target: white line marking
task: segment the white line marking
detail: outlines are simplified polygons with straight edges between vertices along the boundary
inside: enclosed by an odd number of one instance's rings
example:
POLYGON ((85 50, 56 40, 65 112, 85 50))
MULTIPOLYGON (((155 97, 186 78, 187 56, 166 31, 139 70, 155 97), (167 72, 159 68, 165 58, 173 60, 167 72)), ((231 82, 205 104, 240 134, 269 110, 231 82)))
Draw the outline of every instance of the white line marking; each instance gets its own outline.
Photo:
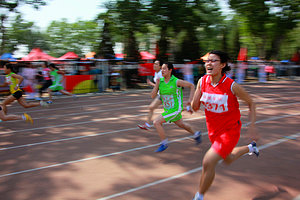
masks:
POLYGON ((0 135, 15 133, 20 132, 30 131, 43 129, 50 128, 63 127, 68 126, 72 126, 77 125, 90 123, 101 122, 105 121, 114 120, 125 119, 135 117, 147 115, 148 114, 141 114, 137 115, 128 116, 120 117, 113 117, 101 119, 89 121, 78 122, 74 123, 65 124, 49 126, 39 127, 38 128, 24 129, 20 130, 12 131, 1 132, 0 135))
MULTIPOLYGON (((111 156, 118 155, 125 153, 136 151, 140 150, 145 149, 159 145, 159 143, 155 143, 157 144, 153 144, 135 148, 130 149, 122 151, 116 152, 111 153, 97 156, 88 158, 75 160, 73 161, 69 161, 51 165, 46 166, 42 167, 25 170, 0 175, 0 178, 9 176, 21 174, 31 172, 40 170, 44 169, 48 169, 51 168, 65 165, 72 164, 85 161, 97 159, 111 156)), ((192 138, 194 136, 187 136, 189 137, 184 137, 180 138, 170 141, 170 143, 178 142, 192 138)), ((283 118, 291 116, 289 115, 285 115, 281 117, 283 118)), ((286 138, 284 139, 288 140, 290 139, 286 138)), ((207 133, 203 133, 203 135, 208 133, 206 132, 207 133)), ((298 116, 300 114, 299 112, 298 116)))
MULTIPOLYGON (((59 108, 46 108, 44 109, 50 111, 61 110, 67 110, 77 108, 83 108, 97 106, 104 106, 117 104, 114 101, 113 103, 104 103, 90 104, 86 105, 84 104, 80 104, 77 106, 70 106, 66 107, 66 106, 59 108)), ((142 100, 138 100, 128 101, 123 101, 120 103, 118 103, 118 105, 121 105, 125 103, 132 103, 141 102, 150 101, 149 100, 144 100, 146 99, 142 100)), ((28 113, 39 112, 43 112, 40 110, 35 110, 31 111, 26 112, 28 113)), ((15 112, 17 113, 13 113, 16 114, 21 114, 25 112, 15 112)), ((14 122, 12 121, 7 121, 10 122, 14 122)), ((48 115, 47 117, 49 117, 48 115)))
MULTIPOLYGON (((201 171, 203 167, 201 166, 197 168, 194 168, 194 169, 166 178, 162 179, 134 188, 118 193, 111 195, 98 199, 99 200, 106 200, 121 196, 126 194, 130 193, 143 189, 160 184, 166 182, 174 180, 182 177, 188 175, 201 171)), ((279 139, 261 146, 260 146, 259 150, 262 150, 271 147, 287 141, 292 140, 288 138, 282 138, 284 139, 279 139)), ((289 136, 288 137, 296 138, 300 137, 300 132, 289 136)), ((219 163, 221 163, 220 161, 219 163)))
MULTIPOLYGON (((99 122, 103 121, 114 120, 128 118, 141 116, 148 115, 146 114, 142 114, 138 115, 135 115, 124 117, 117 118, 119 117, 108 118, 96 120, 88 121, 79 122, 75 123, 71 123, 58 125, 47 126, 35 128, 28 129, 16 130, 9 131, 3 132, 0 133, 0 135, 15 133, 29 131, 39 130, 49 128, 63 127, 67 126, 71 126, 83 124, 99 122)), ((285 106, 289 105, 300 104, 300 102, 295 102, 293 103, 281 104, 265 106, 263 107, 259 107, 255 109, 257 110, 263 109, 265 108, 276 107, 285 106)), ((241 112, 245 111, 246 110, 241 110, 241 112)))
MULTIPOLYGON (((58 142, 73 140, 77 139, 81 139, 89 137, 99 136, 103 135, 110 134, 127 131, 130 130, 135 130, 139 128, 129 128, 127 129, 123 129, 105 132, 97 133, 83 136, 79 136, 67 138, 60 139, 42 142, 27 144, 15 146, 0 148, 0 151, 27 147, 39 145, 48 144, 58 142)), ((184 120, 187 121, 205 118, 205 116, 200 116, 202 117, 197 117, 186 119, 184 120)), ((24 129, 24 131, 41 129, 45 128, 43 127, 39 127, 41 128, 29 129, 24 129)), ((12 132, 3 132, 5 133, 0 133, 0 135, 3 134, 7 134, 12 132)), ((243 127, 249 125, 247 124, 243 124, 243 127)), ((256 108, 259 109, 263 109, 267 107, 263 107, 261 108, 256 108)), ((246 108, 245 110, 241 110, 241 112, 247 111, 246 108)), ((272 107, 276 107, 273 105, 269 106, 272 107)), ((276 106, 282 106, 282 104, 278 105, 276 106)), ((272 118, 275 119, 277 119, 277 117, 272 118)), ((256 123, 260 122, 261 121, 257 121, 256 123)), ((291 105, 289 104, 284 104, 287 105, 291 105)), ((51 127, 55 127, 57 126, 53 126, 51 127)), ((142 114, 145 115, 147 114, 142 114)), ((294 115, 289 115, 292 116, 294 115)), ((132 116, 135 117, 137 116, 132 116)), ((117 118, 120 119, 122 118, 117 118)), ((19 131, 14 131, 17 132, 19 131)), ((294 104, 293 102, 292 104, 294 104)))

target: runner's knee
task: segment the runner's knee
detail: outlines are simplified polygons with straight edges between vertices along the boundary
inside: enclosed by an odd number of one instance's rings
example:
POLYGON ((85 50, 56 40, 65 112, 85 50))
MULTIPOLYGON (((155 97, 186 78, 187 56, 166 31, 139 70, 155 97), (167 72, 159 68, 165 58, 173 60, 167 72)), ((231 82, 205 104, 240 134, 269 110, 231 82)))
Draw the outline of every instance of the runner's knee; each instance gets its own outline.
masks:
POLYGON ((162 124, 162 122, 158 119, 154 119, 153 121, 153 125, 156 127, 157 126, 161 126, 162 124))

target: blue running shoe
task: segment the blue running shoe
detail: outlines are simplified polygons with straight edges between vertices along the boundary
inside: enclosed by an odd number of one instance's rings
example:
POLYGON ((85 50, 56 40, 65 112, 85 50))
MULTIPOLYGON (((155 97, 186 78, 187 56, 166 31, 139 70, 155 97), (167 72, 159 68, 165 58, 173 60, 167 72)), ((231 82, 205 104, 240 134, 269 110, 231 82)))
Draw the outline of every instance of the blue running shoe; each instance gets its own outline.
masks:
POLYGON ((168 147, 168 145, 166 144, 160 144, 160 145, 156 151, 154 152, 161 152, 167 149, 168 147))
POLYGON ((200 131, 197 131, 194 136, 194 140, 196 141, 196 145, 199 145, 202 141, 202 135, 200 131))
POLYGON ((249 155, 252 155, 254 153, 258 158, 259 154, 259 151, 256 145, 256 142, 252 141, 249 145, 251 145, 253 150, 250 152, 249 151, 249 155))

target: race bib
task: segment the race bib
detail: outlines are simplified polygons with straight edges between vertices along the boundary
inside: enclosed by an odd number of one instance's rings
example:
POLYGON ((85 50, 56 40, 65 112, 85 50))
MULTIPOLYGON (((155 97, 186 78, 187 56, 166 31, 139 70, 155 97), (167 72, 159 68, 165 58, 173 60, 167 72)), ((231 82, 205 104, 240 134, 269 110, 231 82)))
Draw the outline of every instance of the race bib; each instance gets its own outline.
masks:
POLYGON ((204 92, 200 100, 202 104, 205 108, 207 110, 212 112, 219 113, 227 112, 228 110, 228 95, 226 94, 212 94, 204 92))
POLYGON ((6 82, 9 86, 11 83, 11 78, 12 77, 9 76, 5 77, 6 81, 6 82))
POLYGON ((174 106, 175 104, 173 95, 163 95, 161 96, 163 103, 163 105, 165 109, 169 109, 174 108, 174 106))

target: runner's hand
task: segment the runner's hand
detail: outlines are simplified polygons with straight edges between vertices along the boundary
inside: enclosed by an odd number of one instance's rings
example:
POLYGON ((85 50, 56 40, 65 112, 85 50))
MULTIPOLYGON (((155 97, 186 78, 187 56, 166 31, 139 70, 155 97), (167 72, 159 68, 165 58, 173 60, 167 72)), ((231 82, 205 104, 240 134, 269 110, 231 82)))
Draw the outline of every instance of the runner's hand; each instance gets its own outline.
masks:
POLYGON ((190 105, 186 106, 187 113, 188 111, 191 115, 193 112, 193 111, 190 105))

